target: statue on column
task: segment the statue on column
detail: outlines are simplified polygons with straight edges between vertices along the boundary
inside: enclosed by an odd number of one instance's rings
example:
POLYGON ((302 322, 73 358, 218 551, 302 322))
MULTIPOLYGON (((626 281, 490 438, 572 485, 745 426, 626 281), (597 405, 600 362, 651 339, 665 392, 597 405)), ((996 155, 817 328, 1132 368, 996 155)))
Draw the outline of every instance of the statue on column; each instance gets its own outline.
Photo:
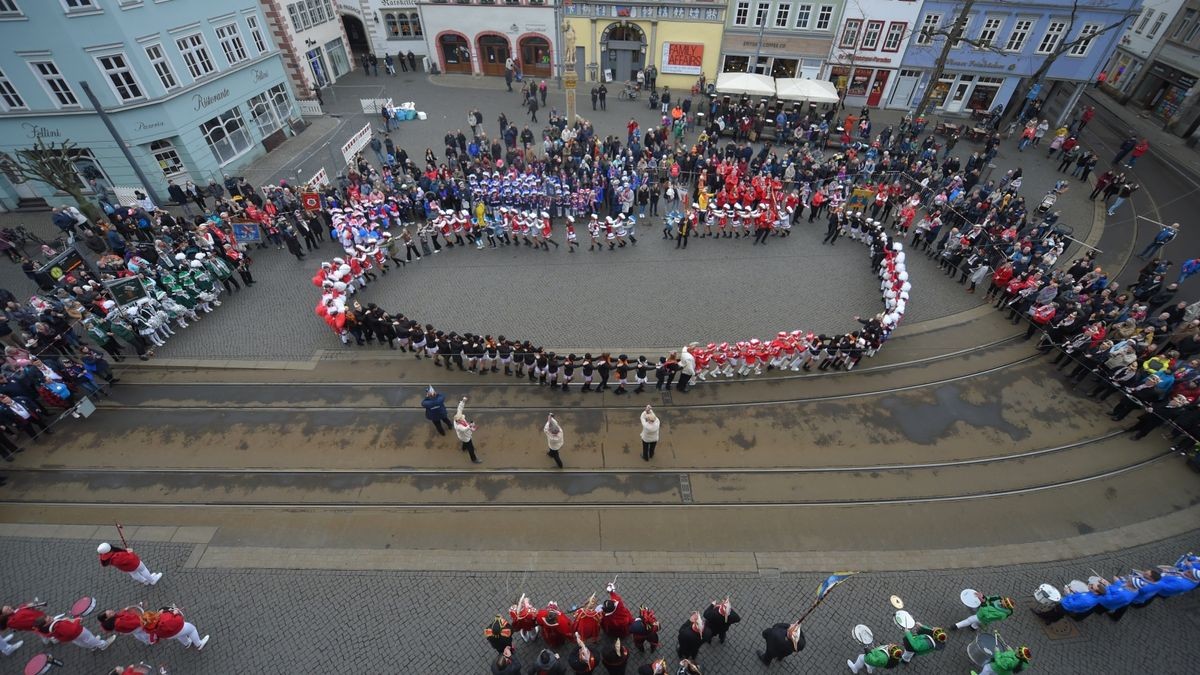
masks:
POLYGON ((564 64, 572 69, 576 62, 576 33, 569 21, 564 20, 562 24, 562 31, 564 43, 564 64))

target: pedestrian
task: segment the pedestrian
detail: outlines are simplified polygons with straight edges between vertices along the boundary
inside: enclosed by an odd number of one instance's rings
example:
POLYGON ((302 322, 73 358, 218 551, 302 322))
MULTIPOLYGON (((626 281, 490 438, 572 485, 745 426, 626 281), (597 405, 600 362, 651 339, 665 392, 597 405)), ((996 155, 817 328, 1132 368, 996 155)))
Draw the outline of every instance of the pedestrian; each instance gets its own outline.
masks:
POLYGON ((42 418, 47 414, 45 409, 39 403, 23 396, 11 397, 5 394, 0 394, 0 421, 4 421, 5 426, 14 427, 22 431, 31 439, 36 441, 38 433, 33 430, 34 425, 38 427, 42 432, 50 436, 54 433, 48 426, 42 418))
POLYGON ((805 646, 805 638, 800 624, 777 623, 761 632, 765 642, 765 651, 757 652, 758 657, 764 665, 770 665, 774 661, 781 661, 789 655, 802 651, 805 646))
POLYGON ((679 362, 679 380, 676 387, 677 391, 685 394, 688 390, 688 383, 695 374, 695 357, 691 354, 690 349, 698 346, 698 343, 691 343, 683 348, 680 353, 679 362))
POLYGON ((378 77, 378 64, 379 60, 372 52, 369 56, 369 60, 374 76, 378 77))
POLYGON ((642 456, 643 460, 648 462, 653 458, 656 447, 659 440, 660 428, 660 421, 654 413, 651 406, 647 405, 640 415, 641 429, 640 437, 642 441, 642 456))
MULTIPOLYGON (((439 434, 445 436, 446 430, 452 427, 452 423, 448 418, 444 395, 440 394, 430 385, 422 402, 426 419, 432 421, 439 434)), ((417 358, 420 358, 418 351, 417 358)))
POLYGON ((514 77, 514 71, 510 68, 506 66, 504 76, 505 81, 508 92, 513 92, 512 84, 514 77))
POLYGON ((369 76, 370 74, 370 58, 368 54, 364 53, 361 57, 360 62, 364 70, 364 75, 369 76))
POLYGON ((1137 160, 1149 150, 1149 140, 1143 137, 1133 148, 1130 153, 1130 160, 1124 165, 1128 168, 1133 168, 1137 160))
POLYGON ((77 617, 69 618, 64 616, 52 619, 43 615, 33 624, 36 631, 42 635, 51 638, 61 644, 71 643, 80 647, 96 651, 106 650, 116 639, 116 634, 105 639, 98 638, 82 625, 82 619, 77 617))
POLYGON ((397 51, 396 60, 399 64, 400 68, 402 72, 408 72, 409 70, 406 59, 403 53, 397 51))
POLYGON ((159 573, 151 573, 141 559, 132 549, 113 546, 107 542, 102 542, 97 549, 100 563, 102 567, 112 567, 126 573, 136 581, 145 585, 155 585, 163 575, 159 573))
POLYGON ((520 675, 523 673, 519 659, 514 655, 512 647, 508 646, 499 654, 496 660, 492 662, 490 670, 491 675, 520 675))
POLYGON ((538 86, 538 91, 541 101, 543 107, 546 105, 548 90, 547 84, 545 80, 541 80, 538 86))
POLYGON ((532 123, 538 123, 537 114, 539 107, 536 97, 529 97, 527 104, 528 110, 532 123))
POLYGON ((1127 201, 1132 194, 1141 187, 1137 184, 1134 184, 1127 181, 1122 183, 1117 192, 1117 197, 1111 206, 1107 209, 1107 215, 1112 216, 1116 210, 1126 201, 1127 201))
POLYGON ((599 91, 597 86, 593 86, 590 91, 590 95, 593 112, 597 110, 599 98, 599 91))
POLYGON ((1095 106, 1087 105, 1081 114, 1076 132, 1082 131, 1093 118, 1095 114, 1095 106))
POLYGON ((1141 252, 1137 254, 1139 258, 1144 259, 1156 257, 1158 253, 1166 244, 1170 242, 1177 236, 1179 229, 1179 223, 1175 222, 1170 225, 1163 225, 1153 239, 1141 252))
POLYGON ((483 463, 476 457, 473 439, 473 434, 478 427, 465 417, 464 410, 468 397, 464 396, 459 402, 454 419, 454 429, 457 436, 462 443, 462 451, 469 453, 472 463, 478 464, 483 463))
POLYGON ((598 92, 600 107, 602 111, 607 109, 606 104, 607 88, 605 84, 601 82, 598 88, 598 92))
POLYGON ((394 77, 396 75, 395 66, 393 58, 390 53, 386 53, 384 58, 385 60, 385 67, 386 71, 389 75, 394 77))
POLYGON ((1093 190, 1089 196, 1090 200, 1095 201, 1096 197, 1115 179, 1115 174, 1111 169, 1106 171, 1098 176, 1093 190))
POLYGON ((282 236, 289 252, 296 257, 298 261, 303 261, 306 257, 294 226, 288 225, 283 231, 282 236))
POLYGON ((558 468, 562 469, 563 465, 559 453, 564 443, 564 433, 561 427, 557 422, 553 413, 549 413, 547 421, 543 428, 543 431, 547 439, 548 449, 547 455, 553 459, 558 468))
POLYGON ((1112 162, 1115 166, 1121 164, 1124 157, 1132 151, 1137 144, 1137 138, 1132 135, 1121 142, 1117 153, 1114 157, 1112 162))
POLYGON ((416 57, 414 52, 410 49, 406 56, 407 61, 409 65, 409 69, 413 72, 417 72, 416 63, 416 57))

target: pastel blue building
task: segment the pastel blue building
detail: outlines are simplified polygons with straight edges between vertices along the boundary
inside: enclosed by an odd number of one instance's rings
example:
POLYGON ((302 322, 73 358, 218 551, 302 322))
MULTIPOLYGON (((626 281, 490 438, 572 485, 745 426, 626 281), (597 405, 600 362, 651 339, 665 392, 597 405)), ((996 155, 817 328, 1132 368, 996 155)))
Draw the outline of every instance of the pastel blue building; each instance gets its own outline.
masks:
MULTIPOLYGON (((0 149, 9 153, 31 147, 39 136, 48 141, 70 140, 79 147, 75 161, 83 184, 85 176, 98 174, 111 186, 141 187, 141 182, 84 94, 81 83, 87 81, 155 190, 165 200, 167 179, 181 183, 189 178, 201 185, 226 173, 233 174, 283 140, 302 124, 280 55, 272 41, 258 0, 0 0, 0 149)), ((8 209, 45 203, 66 203, 70 198, 38 182, 19 182, 8 167, 0 167, 0 204, 8 209)))
POLYGON ((1094 38, 1081 40, 1059 56, 1038 89, 1038 96, 1047 102, 1043 110, 1052 115, 1070 107, 1072 97, 1097 76, 1122 34, 1125 25, 1100 33, 1110 25, 1136 17, 1144 0, 1080 0, 1074 22, 1071 17, 1072 0, 1043 0, 1019 2, 984 0, 972 5, 964 36, 993 47, 989 49, 961 42, 950 50, 944 72, 937 82, 928 81, 946 38, 926 34, 923 29, 949 28, 962 9, 962 3, 945 0, 925 0, 905 54, 897 83, 889 103, 898 107, 916 106, 927 87, 933 87, 932 110, 947 113, 966 113, 972 110, 989 110, 997 105, 1021 107, 1022 101, 1013 99, 1021 82, 1035 73, 1046 58, 1061 45, 1096 33, 1094 38))

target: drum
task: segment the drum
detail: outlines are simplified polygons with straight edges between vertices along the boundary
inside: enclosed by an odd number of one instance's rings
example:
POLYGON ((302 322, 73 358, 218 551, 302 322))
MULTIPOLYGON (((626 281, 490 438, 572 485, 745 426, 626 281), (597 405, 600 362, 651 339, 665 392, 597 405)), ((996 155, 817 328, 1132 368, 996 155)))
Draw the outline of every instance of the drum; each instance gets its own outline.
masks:
POLYGON ((870 628, 862 623, 854 627, 852 634, 857 641, 866 646, 872 645, 874 641, 873 634, 870 628))
POLYGON ((97 600, 93 597, 85 596, 78 599, 71 607, 70 614, 75 617, 82 617, 87 616, 93 612, 97 605, 97 600))
POLYGON ((1087 582, 1088 586, 1094 586, 1102 583, 1105 581, 1103 577, 1093 575, 1088 578, 1087 582))
POLYGON ((904 605, 903 600, 898 596, 894 595, 890 597, 890 602, 894 608, 899 609, 903 609, 904 605))
POLYGON ((894 616, 894 622, 900 627, 905 630, 910 630, 917 624, 914 618, 907 610, 898 610, 894 616))
POLYGON ((1082 581, 1078 580, 1073 580, 1067 584, 1067 588, 1074 593, 1085 593, 1089 591, 1088 585, 1082 581))
POLYGON ((36 655, 28 661, 24 668, 23 675, 43 675, 48 672, 54 667, 64 665, 61 661, 55 659, 49 654, 43 653, 36 655))
POLYGON ((977 668, 981 668, 990 661, 997 647, 997 640, 993 634, 986 634, 980 633, 972 642, 967 645, 967 655, 977 668))
POLYGON ((1038 604, 1044 607, 1056 605, 1061 599, 1061 595, 1059 591, 1049 584, 1042 583, 1034 592, 1034 597, 1038 604))
POLYGON ((980 606, 982 601, 980 595, 976 590, 967 588, 961 591, 960 596, 960 600, 967 608, 976 609, 980 606))

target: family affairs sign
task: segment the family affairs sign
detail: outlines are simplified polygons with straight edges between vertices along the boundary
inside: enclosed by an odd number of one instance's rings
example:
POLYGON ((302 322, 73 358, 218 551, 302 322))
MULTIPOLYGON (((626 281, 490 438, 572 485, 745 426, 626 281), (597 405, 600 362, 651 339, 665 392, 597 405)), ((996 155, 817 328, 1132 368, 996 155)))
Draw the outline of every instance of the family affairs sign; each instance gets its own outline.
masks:
POLYGON ((701 75, 702 71, 704 51, 704 43, 685 43, 665 42, 662 46, 662 59, 660 73, 667 74, 701 75))

